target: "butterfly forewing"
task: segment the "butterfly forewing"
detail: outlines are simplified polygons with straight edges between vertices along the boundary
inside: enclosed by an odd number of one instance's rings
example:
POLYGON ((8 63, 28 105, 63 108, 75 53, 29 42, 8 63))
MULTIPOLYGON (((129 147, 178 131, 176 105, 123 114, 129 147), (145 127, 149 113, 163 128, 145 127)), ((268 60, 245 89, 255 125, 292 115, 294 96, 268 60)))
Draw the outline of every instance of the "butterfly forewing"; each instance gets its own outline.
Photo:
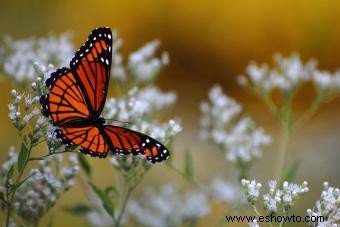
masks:
POLYGON ((112 55, 111 51, 112 47, 112 34, 110 28, 97 28, 89 36, 87 41, 85 43, 76 53, 70 64, 70 68, 74 71, 80 83, 80 85, 86 94, 86 98, 95 117, 99 117, 101 113, 105 103, 110 74, 111 63, 112 55))
POLYGON ((50 93, 44 96, 41 96, 40 101, 42 105, 43 113, 46 116, 50 116, 53 124, 59 126, 65 125, 70 122, 82 120, 87 119, 90 115, 88 105, 84 96, 82 90, 78 84, 74 75, 70 69, 64 68, 62 68, 53 73, 52 73, 50 78, 46 82, 46 86, 50 88, 50 93))

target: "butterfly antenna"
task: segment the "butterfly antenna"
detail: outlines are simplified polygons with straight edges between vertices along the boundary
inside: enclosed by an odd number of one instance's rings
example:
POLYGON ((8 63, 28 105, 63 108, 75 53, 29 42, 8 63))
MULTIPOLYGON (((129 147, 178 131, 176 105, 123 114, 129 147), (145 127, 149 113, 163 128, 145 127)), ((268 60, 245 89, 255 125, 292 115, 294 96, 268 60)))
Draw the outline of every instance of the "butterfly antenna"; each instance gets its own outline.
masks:
POLYGON ((106 119, 104 120, 109 120, 115 122, 117 122, 125 124, 133 124, 133 122, 122 121, 113 119, 106 119))

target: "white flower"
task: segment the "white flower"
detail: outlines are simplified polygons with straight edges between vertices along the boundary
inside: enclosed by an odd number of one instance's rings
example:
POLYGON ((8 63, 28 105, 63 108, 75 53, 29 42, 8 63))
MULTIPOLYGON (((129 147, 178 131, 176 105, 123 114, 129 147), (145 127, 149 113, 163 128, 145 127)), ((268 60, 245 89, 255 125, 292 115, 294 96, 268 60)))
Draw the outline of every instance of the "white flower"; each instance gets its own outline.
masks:
POLYGON ((165 93, 161 92, 158 88, 152 86, 141 89, 135 87, 129 91, 127 96, 123 96, 122 98, 118 99, 108 99, 106 103, 106 108, 108 111, 106 114, 108 119, 116 119, 122 121, 128 121, 135 120, 140 121, 140 117, 141 118, 145 116, 154 114, 156 111, 160 111, 169 106, 173 104, 176 100, 176 94, 173 92, 165 93))
POLYGON ((183 216, 184 219, 194 220, 204 216, 209 212, 209 204, 208 200, 206 196, 203 192, 187 192, 183 201, 182 200, 181 212, 183 216))
POLYGON ((7 175, 7 173, 12 166, 16 163, 18 158, 18 154, 14 147, 13 146, 9 148, 8 157, 6 161, 2 164, 1 169, 1 174, 4 179, 7 175))
POLYGON ((173 185, 166 185, 160 188, 159 193, 149 188, 142 197, 140 202, 131 199, 128 204, 128 214, 134 218, 143 225, 148 226, 178 226, 189 220, 195 220, 206 215, 209 210, 209 204, 205 195, 201 192, 193 191, 194 192, 180 193, 173 185))
MULTIPOLYGON (((294 205, 297 200, 304 194, 308 192, 307 182, 305 181, 300 185, 292 183, 286 182, 283 183, 282 187, 278 187, 276 181, 270 180, 268 183, 269 192, 264 194, 263 195, 263 204, 266 211, 270 214, 277 215, 278 212, 283 209, 285 213, 288 213, 294 205)), ((255 182, 257 181, 242 180, 241 182, 244 192, 248 201, 253 206, 258 199, 259 195, 259 189, 261 188, 261 184, 255 182)))
POLYGON ((304 63, 297 54, 294 54, 289 57, 283 57, 279 54, 274 54, 274 65, 271 69, 266 63, 259 66, 255 63, 251 62, 246 69, 247 76, 242 75, 238 77, 238 81, 241 86, 249 86, 252 88, 260 88, 262 92, 267 93, 277 88, 283 92, 287 92, 291 91, 304 82, 308 81, 312 81, 317 88, 317 89, 330 90, 334 89, 337 90, 340 88, 340 72, 331 73, 325 70, 318 70, 316 61, 312 59, 304 63))
POLYGON ((264 194, 263 197, 264 205, 265 209, 269 211, 269 213, 274 213, 275 215, 278 211, 278 206, 279 201, 275 198, 273 197, 269 194, 264 194))
POLYGON ((257 66, 256 63, 251 63, 247 68, 246 70, 252 83, 258 83, 263 82, 268 73, 268 66, 264 64, 265 65, 259 66, 257 66))
POLYGON ((223 94, 221 87, 217 85, 214 85, 209 92, 209 101, 202 102, 200 107, 202 114, 201 121, 201 138, 206 139, 211 139, 216 144, 225 152, 225 156, 227 160, 234 162, 240 161, 244 163, 249 163, 261 157, 262 151, 261 152, 262 147, 271 143, 271 137, 265 133, 263 129, 259 127, 257 127, 250 117, 239 117, 242 107, 234 100, 223 94))
POLYGON ((255 180, 250 181, 248 180, 242 179, 241 182, 242 187, 247 199, 249 203, 253 205, 257 200, 260 194, 260 190, 262 186, 259 182, 258 184, 255 180))
POLYGON ((111 75, 116 79, 119 81, 125 81, 126 79, 126 71, 124 66, 123 65, 123 58, 121 54, 120 53, 120 49, 123 43, 122 39, 119 37, 117 32, 113 32, 112 37, 112 42, 113 40, 112 47, 112 60, 111 75))
MULTIPOLYGON (((179 121, 171 120, 162 124, 150 122, 156 115, 174 103, 176 99, 176 95, 174 92, 164 93, 160 91, 157 87, 150 86, 145 88, 139 89, 135 87, 129 91, 127 96, 124 96, 118 99, 110 98, 106 103, 106 107, 105 118, 110 119, 116 119, 119 121, 128 121, 134 123, 128 128, 147 134, 156 139, 162 142, 164 142, 176 135, 183 129, 179 121)), ((118 122, 112 121, 113 125, 118 122)))
POLYGON ((322 71, 317 71, 313 74, 313 78, 314 82, 323 88, 326 88, 332 85, 332 76, 328 73, 330 72, 322 71))
POLYGON ((248 117, 244 117, 239 120, 235 126, 231 128, 230 132, 226 136, 224 143, 225 147, 227 147, 228 151, 226 155, 227 159, 231 161, 241 160, 244 162, 249 162, 254 159, 257 159, 261 157, 261 152, 259 148, 264 145, 268 145, 271 141, 271 137, 265 134, 262 128, 256 128, 255 123, 248 117))
POLYGON ((169 120, 168 124, 169 128, 169 133, 171 136, 175 136, 177 134, 182 131, 183 128, 182 128, 181 124, 177 121, 173 120, 169 120))
POLYGON ((153 80, 163 67, 165 67, 169 62, 169 58, 167 53, 165 52, 162 53, 161 58, 154 57, 154 55, 158 48, 159 48, 160 42, 158 39, 153 41, 146 44, 141 48, 129 56, 128 65, 130 72, 133 77, 138 83, 143 82, 147 82, 153 80))
POLYGON ((276 88, 280 89, 282 91, 288 91, 293 89, 300 83, 309 79, 316 68, 316 63, 313 59, 304 64, 298 55, 294 54, 289 57, 285 58, 278 54, 274 54, 274 62, 275 64, 273 68, 269 68, 267 64, 263 64, 260 66, 253 62, 252 61, 246 69, 247 76, 240 75, 238 79, 240 85, 245 86, 255 86, 261 88, 264 92, 268 92, 276 88))
MULTIPOLYGON (((32 169, 29 174, 30 177, 17 189, 14 199, 14 203, 17 210, 18 215, 28 220, 37 220, 53 206, 58 198, 60 197, 61 193, 69 189, 73 184, 75 176, 79 169, 71 159, 70 166, 62 166, 62 160, 57 158, 50 157, 43 161, 39 161, 37 169, 32 169), (62 167, 57 169, 56 173, 51 169, 50 165, 52 160, 54 160, 56 165, 62 167)), ((16 164, 18 154, 11 149, 9 154, 10 158, 5 164, 8 165, 10 161, 12 165, 16 164)), ((3 165, 2 171, 6 169, 7 167, 3 165)))
POLYGON ((254 219, 253 222, 248 223, 249 225, 249 227, 260 227, 260 226, 257 221, 258 220, 254 219))
POLYGON ((9 49, 8 53, 5 53, 5 56, 3 64, 4 70, 9 76, 20 82, 26 79, 32 80, 36 75, 33 67, 33 63, 37 61, 45 65, 52 63, 57 66, 68 65, 69 61, 73 54, 73 46, 70 41, 70 34, 64 33, 58 37, 52 34, 46 37, 37 39, 33 38, 15 41, 10 38, 5 39, 5 46, 9 49))
POLYGON ((208 189, 211 196, 219 201, 224 202, 229 204, 227 205, 235 205, 235 206, 241 202, 243 202, 242 199, 242 194, 239 186, 229 182, 225 181, 224 181, 220 178, 214 178, 210 184, 208 189))
POLYGON ((277 186, 277 182, 274 180, 270 180, 268 181, 268 185, 270 193, 271 194, 273 194, 275 191, 277 186))
POLYGON ((325 219, 322 223, 320 219, 319 222, 311 222, 310 221, 309 226, 336 226, 338 225, 336 224, 340 222, 340 192, 339 188, 331 187, 329 186, 328 182, 324 182, 324 190, 322 191, 320 200, 317 201, 313 209, 308 209, 307 212, 310 217, 312 217, 312 216, 316 219, 322 215, 325 219))

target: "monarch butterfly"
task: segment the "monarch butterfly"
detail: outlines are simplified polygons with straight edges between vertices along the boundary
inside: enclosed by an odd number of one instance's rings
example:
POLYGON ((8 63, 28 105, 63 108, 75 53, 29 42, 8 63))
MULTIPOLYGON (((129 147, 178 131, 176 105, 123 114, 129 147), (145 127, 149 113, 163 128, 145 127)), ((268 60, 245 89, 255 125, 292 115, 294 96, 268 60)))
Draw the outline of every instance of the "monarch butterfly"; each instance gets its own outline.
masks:
POLYGON ((140 154, 145 155, 148 160, 154 163, 165 160, 169 157, 169 153, 166 147, 154 139, 146 135, 136 131, 122 127, 114 126, 105 124, 105 120, 100 116, 104 107, 109 83, 112 54, 112 33, 110 28, 105 27, 101 27, 92 31, 84 45, 76 52, 70 63, 69 68, 64 67, 57 70, 44 82, 49 89, 49 93, 40 97, 40 101, 43 115, 50 118, 53 125, 58 127, 55 132, 57 136, 67 145, 80 146, 80 151, 93 157, 105 158, 110 150, 114 153, 135 155, 140 154))

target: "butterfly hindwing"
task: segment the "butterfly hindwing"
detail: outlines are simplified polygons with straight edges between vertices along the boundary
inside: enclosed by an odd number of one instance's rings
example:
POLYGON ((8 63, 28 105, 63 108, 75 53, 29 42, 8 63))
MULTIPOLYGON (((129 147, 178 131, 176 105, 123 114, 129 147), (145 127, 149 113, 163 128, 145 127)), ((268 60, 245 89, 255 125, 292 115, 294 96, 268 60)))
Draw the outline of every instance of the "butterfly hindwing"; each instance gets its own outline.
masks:
POLYGON ((71 127, 65 128, 60 128, 56 130, 57 137, 61 139, 66 144, 70 146, 81 146, 80 151, 83 153, 88 154, 93 157, 98 157, 105 158, 109 150, 109 145, 106 140, 103 134, 101 133, 100 128, 92 126, 84 127, 72 128, 71 127))
POLYGON ((169 153, 165 146, 159 142, 152 138, 144 134, 126 128, 115 126, 108 125, 104 125, 103 129, 108 139, 110 144, 110 149, 115 153, 126 154, 135 154, 133 155, 140 154, 145 155, 148 161, 154 162, 160 162, 165 160, 169 157, 169 153))
POLYGON ((110 29, 101 27, 96 29, 89 35, 88 39, 82 47, 76 52, 74 57, 70 63, 70 68, 73 70, 77 77, 83 90, 86 91, 86 97, 92 111, 97 118, 101 113, 105 103, 110 74, 112 54, 112 33, 110 29))

